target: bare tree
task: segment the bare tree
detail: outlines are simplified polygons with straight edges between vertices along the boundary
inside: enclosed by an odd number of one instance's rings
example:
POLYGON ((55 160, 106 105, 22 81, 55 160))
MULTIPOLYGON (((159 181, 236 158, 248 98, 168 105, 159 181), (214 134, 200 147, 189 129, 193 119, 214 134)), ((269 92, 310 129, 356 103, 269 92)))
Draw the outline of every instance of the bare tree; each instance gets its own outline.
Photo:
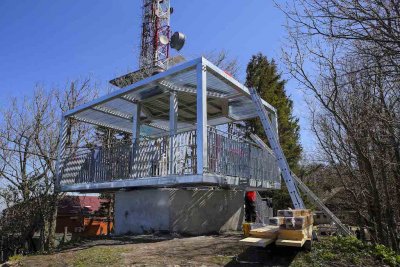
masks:
POLYGON ((237 78, 238 75, 240 70, 237 58, 233 57, 232 57, 224 50, 222 50, 218 52, 210 52, 205 54, 205 57, 218 67, 225 71, 230 75, 237 78))
POLYGON ((382 243, 399 251, 399 232, 398 225, 400 221, 399 207, 400 203, 400 91, 399 52, 400 28, 399 5, 397 1, 299 0, 281 7, 289 19, 288 28, 289 44, 283 53, 292 76, 302 85, 306 92, 311 92, 314 98, 312 113, 312 125, 326 160, 336 170, 336 175, 351 198, 351 205, 358 213, 360 226, 366 226, 370 229, 375 242, 382 243))
MULTIPOLYGON (((59 121, 61 117, 61 112, 65 111, 90 100, 96 95, 97 90, 91 86, 90 79, 71 82, 63 89, 44 90, 43 87, 37 86, 31 98, 25 98, 21 101, 13 99, 10 106, 1 113, 2 121, 0 129, 0 177, 8 192, 0 195, 8 205, 12 215, 6 223, 11 227, 20 225, 15 223, 20 217, 26 217, 26 213, 36 215, 31 216, 32 220, 24 221, 26 227, 15 230, 26 233, 18 233, 29 237, 36 231, 40 231, 41 235, 42 249, 46 247, 52 248, 54 244, 55 222, 57 214, 57 205, 60 195, 54 190, 56 174, 55 165, 59 135, 59 121)), ((75 128, 72 135, 68 141, 70 146, 75 147, 85 142, 87 128, 79 124, 72 122, 70 127, 75 128)))
MULTIPOLYGON (((295 27, 299 35, 308 36, 313 36, 314 40, 318 39, 342 41, 342 45, 346 48, 346 53, 355 55, 359 57, 365 56, 369 61, 371 56, 380 58, 385 57, 385 61, 384 66, 393 66, 398 73, 400 58, 400 6, 397 0, 364 0, 360 1, 346 0, 298 0, 287 2, 286 5, 277 4, 284 12, 289 20, 291 32, 295 27)), ((373 60, 369 63, 373 64, 373 60)))

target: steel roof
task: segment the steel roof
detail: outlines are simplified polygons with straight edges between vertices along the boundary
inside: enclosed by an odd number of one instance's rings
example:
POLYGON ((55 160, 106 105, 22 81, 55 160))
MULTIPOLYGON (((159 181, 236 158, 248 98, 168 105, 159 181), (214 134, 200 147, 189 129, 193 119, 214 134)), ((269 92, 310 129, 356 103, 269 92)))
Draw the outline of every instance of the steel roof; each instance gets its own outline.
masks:
MULTIPOLYGON (((168 131, 169 111, 169 92, 173 91, 177 93, 178 101, 178 130, 194 127, 196 120, 197 65, 202 64, 206 67, 207 73, 206 77, 207 93, 207 115, 209 125, 215 125, 252 118, 257 116, 255 108, 251 100, 248 89, 229 75, 203 57, 174 66, 165 71, 132 84, 66 112, 63 116, 70 117, 85 122, 126 132, 132 132, 132 116, 135 104, 139 102, 142 106, 140 122, 141 122, 141 135, 152 135, 168 131)), ((264 104, 269 112, 276 112, 275 108, 264 101, 264 104)))

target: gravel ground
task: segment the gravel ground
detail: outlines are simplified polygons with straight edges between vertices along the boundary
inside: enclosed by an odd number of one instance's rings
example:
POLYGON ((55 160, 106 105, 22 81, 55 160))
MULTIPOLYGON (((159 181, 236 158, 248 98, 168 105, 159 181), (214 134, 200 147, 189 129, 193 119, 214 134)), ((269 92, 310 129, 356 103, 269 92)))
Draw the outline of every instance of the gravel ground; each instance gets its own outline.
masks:
POLYGON ((99 240, 86 240, 78 244, 76 244, 55 253, 46 255, 36 255, 23 257, 11 263, 14 266, 289 266, 293 260, 300 251, 295 249, 279 248, 271 246, 266 249, 243 246, 237 242, 243 237, 238 233, 225 235, 190 237, 168 236, 156 236, 152 235, 114 238, 99 240))

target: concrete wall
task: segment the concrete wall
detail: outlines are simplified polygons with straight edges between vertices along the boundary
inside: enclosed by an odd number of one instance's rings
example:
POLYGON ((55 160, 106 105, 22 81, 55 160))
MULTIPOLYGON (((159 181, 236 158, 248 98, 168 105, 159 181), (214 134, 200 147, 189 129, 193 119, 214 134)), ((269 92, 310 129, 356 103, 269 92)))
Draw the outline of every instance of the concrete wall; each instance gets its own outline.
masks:
POLYGON ((144 189, 116 193, 115 208, 115 233, 118 235, 130 233, 137 234, 158 231, 164 231, 195 235, 214 233, 235 230, 240 230, 244 218, 243 199, 243 191, 217 190, 194 190, 172 189, 144 189))

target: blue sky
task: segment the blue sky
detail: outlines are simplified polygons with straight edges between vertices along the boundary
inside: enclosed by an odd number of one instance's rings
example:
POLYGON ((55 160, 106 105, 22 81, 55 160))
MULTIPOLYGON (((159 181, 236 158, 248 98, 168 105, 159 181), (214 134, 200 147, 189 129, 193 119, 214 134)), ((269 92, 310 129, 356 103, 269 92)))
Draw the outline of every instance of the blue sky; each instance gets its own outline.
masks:
MULTIPOLYGON (((31 94, 35 84, 40 83, 48 87, 65 85, 67 81, 90 75, 102 86, 106 87, 108 81, 116 76, 137 68, 140 31, 141 0, 115 0, 111 1, 99 0, 72 1, 62 0, 53 1, 48 0, 0 0, 0 107, 6 104, 11 96, 20 97, 31 94)), ((187 37, 186 45, 181 51, 182 55, 189 59, 208 52, 225 50, 233 57, 237 57, 241 66, 239 80, 244 81, 246 65, 252 55, 261 52, 277 61, 284 72, 284 66, 280 62, 281 49, 285 34, 284 26, 285 18, 270 0, 232 0, 228 1, 216 0, 170 0, 174 10, 171 20, 172 29, 184 32, 187 37)), ((309 125, 306 118, 306 108, 300 90, 296 90, 297 84, 290 81, 286 89, 295 102, 295 114, 301 121, 303 146, 308 152, 315 147, 308 131, 309 125)))

